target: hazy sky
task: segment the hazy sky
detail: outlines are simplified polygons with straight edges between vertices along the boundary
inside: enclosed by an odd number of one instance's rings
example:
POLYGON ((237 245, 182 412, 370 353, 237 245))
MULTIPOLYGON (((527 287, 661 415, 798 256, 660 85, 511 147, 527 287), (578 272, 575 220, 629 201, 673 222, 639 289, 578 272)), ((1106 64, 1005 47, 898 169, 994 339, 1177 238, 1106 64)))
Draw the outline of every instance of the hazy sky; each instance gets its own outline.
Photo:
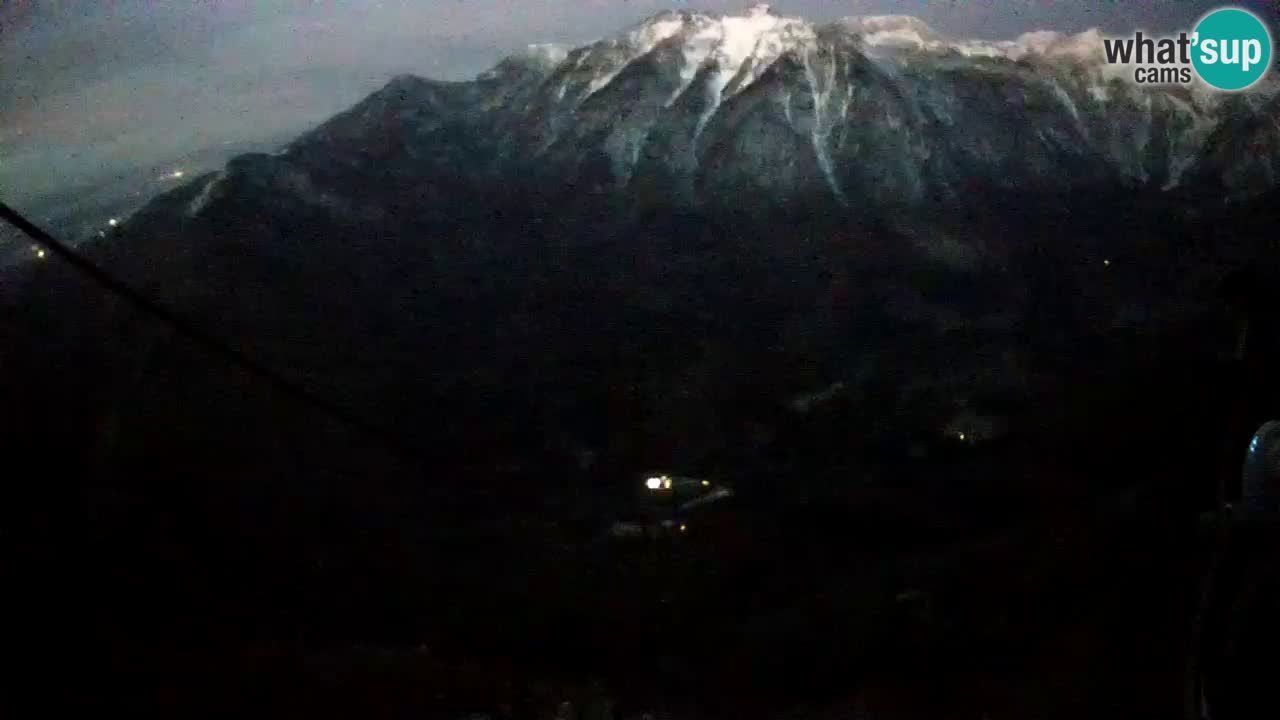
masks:
MULTIPOLYGON (((400 71, 450 79, 474 76, 511 50, 531 42, 585 43, 666 8, 683 7, 720 11, 743 9, 751 0, 352 0, 330 3, 319 0, 0 0, 0 197, 14 201, 39 197, 88 183, 102 182, 121 170, 166 163, 187 152, 228 142, 273 138, 297 132, 347 107, 400 71)), ((994 0, 926 2, 922 0, 784 0, 773 4, 781 13, 823 20, 849 15, 899 13, 916 15, 944 33, 1000 39, 1038 28, 1074 32, 1097 26, 1111 32, 1166 31, 1188 27, 1215 2, 994 0)), ((1274 2, 1245 2, 1254 9, 1274 11, 1274 2)))

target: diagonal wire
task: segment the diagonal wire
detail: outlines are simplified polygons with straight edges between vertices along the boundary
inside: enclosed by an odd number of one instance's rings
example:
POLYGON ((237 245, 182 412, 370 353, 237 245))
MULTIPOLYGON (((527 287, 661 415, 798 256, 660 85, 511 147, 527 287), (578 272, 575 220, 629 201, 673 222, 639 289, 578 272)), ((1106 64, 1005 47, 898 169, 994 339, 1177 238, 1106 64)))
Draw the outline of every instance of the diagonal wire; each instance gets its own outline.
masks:
POLYGON ((5 203, 0 202, 0 218, 11 224, 34 241, 107 290, 167 325, 211 354, 222 358, 250 374, 263 380, 283 393, 320 411, 379 443, 404 458, 419 461, 425 460, 424 454, 408 442, 346 407, 322 396, 292 380, 225 341, 202 329, 103 270, 71 247, 48 234, 5 203))

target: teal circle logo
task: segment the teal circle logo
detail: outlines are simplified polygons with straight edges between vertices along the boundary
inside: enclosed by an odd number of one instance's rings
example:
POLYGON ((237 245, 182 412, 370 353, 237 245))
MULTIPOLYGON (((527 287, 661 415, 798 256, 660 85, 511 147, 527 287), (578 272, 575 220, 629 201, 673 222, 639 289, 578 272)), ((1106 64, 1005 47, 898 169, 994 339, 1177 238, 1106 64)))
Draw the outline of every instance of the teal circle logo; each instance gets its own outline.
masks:
POLYGON ((1227 91, 1243 90, 1258 82, 1266 73, 1272 61, 1272 40, 1267 27, 1259 18, 1250 12, 1239 8, 1225 8, 1208 13, 1195 28, 1193 36, 1192 63, 1200 78, 1215 88, 1227 91))

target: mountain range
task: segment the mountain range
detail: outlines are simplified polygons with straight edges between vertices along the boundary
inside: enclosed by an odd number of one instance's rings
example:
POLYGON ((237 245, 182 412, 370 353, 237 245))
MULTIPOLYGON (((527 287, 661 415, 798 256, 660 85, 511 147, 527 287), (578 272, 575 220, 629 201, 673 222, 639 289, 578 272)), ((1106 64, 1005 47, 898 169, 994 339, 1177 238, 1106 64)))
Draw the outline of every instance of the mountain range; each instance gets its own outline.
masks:
POLYGON ((1231 96, 1197 86, 1141 86, 1127 80, 1124 69, 1106 65, 1100 33, 1030 33, 1010 42, 950 40, 910 16, 860 17, 822 26, 782 16, 761 4, 741 16, 716 16, 686 11, 664 12, 614 37, 577 48, 535 45, 467 83, 442 83, 406 76, 289 146, 277 163, 312 172, 311 165, 390 163, 408 182, 455 174, 462 180, 482 183, 495 176, 524 179, 531 187, 568 183, 615 193, 660 192, 663 201, 699 205, 820 198, 867 212, 940 200, 964 202, 979 188, 1056 191, 1092 186, 1171 189, 1215 184, 1233 198, 1256 195, 1275 184, 1277 85, 1231 96))
POLYGON ((770 437, 792 399, 839 386, 861 409, 860 437, 910 446, 955 430, 957 419, 1008 428, 1007 412, 1094 365, 1132 368, 1135 347, 1175 335, 1190 343, 1210 320, 1215 281, 1257 252, 1247 239, 1217 245, 1187 241, 1223 213, 1241 215, 1274 193, 1280 110, 1275 82, 1233 95, 1191 86, 1137 86, 1104 61, 1101 34, 1030 33, 1006 42, 949 39, 911 16, 858 17, 817 25, 759 5, 735 16, 671 10, 581 48, 534 44, 468 82, 444 82, 406 75, 273 153, 248 154, 155 199, 90 249, 98 261, 165 302, 227 334, 308 385, 439 447, 503 445, 615 451, 624 464, 652 456, 696 464, 725 462, 748 437, 770 437))

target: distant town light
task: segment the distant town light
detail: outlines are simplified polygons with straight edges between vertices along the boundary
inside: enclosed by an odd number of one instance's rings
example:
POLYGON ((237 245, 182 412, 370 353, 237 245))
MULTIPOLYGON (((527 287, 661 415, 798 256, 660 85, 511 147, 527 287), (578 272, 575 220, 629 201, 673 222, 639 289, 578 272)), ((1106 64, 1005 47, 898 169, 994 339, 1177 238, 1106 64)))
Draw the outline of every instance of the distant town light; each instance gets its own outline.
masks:
POLYGON ((671 489, 672 485, 672 481, 670 477, 664 475, 662 479, 663 489, 671 489))
POLYGON ((658 477, 651 477, 646 480, 646 487, 651 490, 657 490, 661 488, 663 484, 662 478, 658 477))
POLYGON ((1108 259, 1104 259, 1103 264, 1108 267, 1111 265, 1111 261, 1108 259))
POLYGON ((688 528, 686 524, 682 523, 679 527, 680 532, 684 533, 687 532, 688 528))
POLYGON ((37 258, 43 259, 46 255, 46 251, 42 249, 37 251, 37 258))
POLYGON ((108 221, 109 226, 114 227, 116 227, 119 223, 117 218, 110 218, 108 221))
POLYGON ((964 441, 968 438, 967 437, 966 433, 962 432, 958 433, 958 435, 959 441, 964 441))
POLYGON ((174 171, 170 176, 176 179, 182 178, 185 174, 185 171, 180 169, 174 171))
POLYGON ((712 483, 708 480, 703 480, 701 483, 703 487, 709 487, 712 483))

